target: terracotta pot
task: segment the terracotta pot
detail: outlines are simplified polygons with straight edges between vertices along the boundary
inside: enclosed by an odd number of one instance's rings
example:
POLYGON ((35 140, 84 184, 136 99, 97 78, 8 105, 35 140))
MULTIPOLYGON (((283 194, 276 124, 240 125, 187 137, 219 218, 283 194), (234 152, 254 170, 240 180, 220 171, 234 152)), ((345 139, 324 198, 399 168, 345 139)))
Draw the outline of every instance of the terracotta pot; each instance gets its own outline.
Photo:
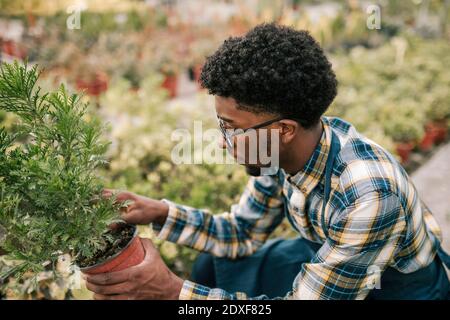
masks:
POLYGON ((430 125, 431 126, 432 126, 436 133, 435 134, 435 143, 438 144, 442 143, 443 142, 447 139, 448 131, 448 126, 447 121, 445 118, 444 120, 440 120, 431 122, 430 125))
POLYGON ((27 17, 28 27, 30 28, 34 27, 36 24, 36 19, 35 15, 30 12, 27 13, 27 17))
POLYGON ((196 83, 198 87, 198 88, 202 88, 200 82, 200 77, 203 66, 204 65, 196 65, 194 68, 193 72, 194 74, 194 80, 196 83))
POLYGON ((95 77, 90 81, 85 81, 82 79, 77 79, 76 83, 77 85, 77 89, 82 90, 86 90, 87 93, 92 96, 97 96, 101 94, 103 92, 107 90, 108 86, 108 79, 107 75, 101 72, 96 72, 95 77))
POLYGON ((404 164, 408 162, 411 151, 413 150, 415 145, 414 142, 400 142, 396 144, 396 150, 401 159, 401 163, 404 164))
POLYGON ((16 52, 15 47, 15 45, 13 41, 9 40, 4 40, 3 42, 3 46, 2 51, 6 54, 12 56, 14 56, 15 52, 16 52))
POLYGON ((433 148, 438 132, 434 126, 430 123, 425 124, 425 134, 422 140, 419 145, 421 151, 427 152, 431 150, 433 148))
POLYGON ((144 260, 145 255, 145 251, 141 242, 141 238, 137 234, 137 230, 135 226, 135 231, 133 237, 125 248, 121 251, 115 255, 109 258, 105 261, 98 264, 80 269, 83 273, 90 275, 116 271, 120 271, 139 264, 144 260))
POLYGON ((18 58, 23 59, 26 57, 27 52, 25 48, 17 43, 11 40, 4 40, 0 49, 2 52, 10 56, 18 58))
POLYGON ((90 95, 97 96, 101 93, 107 89, 107 83, 104 81, 97 79, 93 82, 92 82, 88 88, 88 92, 90 95))
POLYGON ((239 19, 235 19, 237 20, 232 21, 231 26, 231 35, 236 36, 241 36, 247 32, 248 30, 246 23, 239 19))
POLYGON ((163 84, 162 82, 162 87, 169 91, 169 95, 172 99, 173 98, 177 96, 178 86, 178 76, 176 75, 166 75, 163 84))

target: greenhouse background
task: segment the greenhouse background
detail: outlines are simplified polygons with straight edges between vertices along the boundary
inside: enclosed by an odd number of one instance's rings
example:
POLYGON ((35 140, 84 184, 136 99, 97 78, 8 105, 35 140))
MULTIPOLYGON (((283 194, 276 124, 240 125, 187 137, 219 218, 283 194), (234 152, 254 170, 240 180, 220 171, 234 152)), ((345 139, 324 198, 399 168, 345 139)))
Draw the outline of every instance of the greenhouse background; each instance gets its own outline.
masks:
MULTIPOLYGON (((83 91, 94 113, 109 124, 108 137, 112 142, 108 155, 109 163, 101 172, 108 187, 128 190, 154 198, 166 198, 195 207, 207 208, 214 212, 224 212, 237 201, 246 181, 245 171, 240 166, 215 164, 177 165, 171 161, 171 151, 175 143, 169 138, 175 129, 183 128, 192 131, 194 121, 200 120, 207 129, 216 127, 214 99, 198 85, 199 75, 206 56, 210 55, 227 37, 241 35, 259 23, 273 21, 300 29, 307 29, 323 46, 332 62, 339 81, 339 94, 327 113, 352 122, 359 130, 397 156, 412 177, 424 199, 436 216, 443 229, 446 249, 450 249, 450 210, 448 204, 450 193, 450 146, 447 133, 450 122, 450 0, 360 1, 356 0, 340 1, 301 0, 281 1, 251 0, 244 1, 184 0, 148 1, 116 0, 93 1, 47 0, 0 0, 0 61, 21 60, 44 68, 41 84, 42 88, 54 88, 64 82, 71 90, 83 91)), ((9 279, 2 284, 0 296, 10 299, 88 299, 91 295, 83 286, 71 283, 71 277, 54 279, 52 272, 42 272, 34 282, 31 275, 20 281, 9 279)), ((188 277, 196 252, 170 243, 155 240, 166 263, 178 274, 188 277)), ((0 125, 14 132, 15 118, 0 111, 0 125)), ((275 231, 275 236, 294 237, 294 233, 286 223, 275 231)), ((0 270, 15 264, 0 257, 0 270)), ((154 237, 149 228, 141 228, 143 236, 154 237)), ((68 260, 60 262, 60 268, 64 274, 68 260)))

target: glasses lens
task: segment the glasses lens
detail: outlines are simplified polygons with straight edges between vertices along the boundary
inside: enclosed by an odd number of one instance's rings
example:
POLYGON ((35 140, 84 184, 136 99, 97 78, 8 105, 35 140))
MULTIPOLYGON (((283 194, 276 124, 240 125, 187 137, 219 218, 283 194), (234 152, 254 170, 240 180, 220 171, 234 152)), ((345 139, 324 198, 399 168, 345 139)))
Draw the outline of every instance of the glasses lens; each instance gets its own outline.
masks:
POLYGON ((233 144, 230 136, 226 135, 225 138, 227 145, 231 151, 233 144))

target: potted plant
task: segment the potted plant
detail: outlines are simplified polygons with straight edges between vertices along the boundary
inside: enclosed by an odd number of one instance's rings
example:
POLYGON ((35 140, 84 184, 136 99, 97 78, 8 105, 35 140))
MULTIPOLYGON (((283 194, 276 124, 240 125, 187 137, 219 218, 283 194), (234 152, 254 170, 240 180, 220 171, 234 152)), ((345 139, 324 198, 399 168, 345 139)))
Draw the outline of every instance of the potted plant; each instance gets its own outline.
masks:
POLYGON ((115 198, 101 198, 102 182, 96 171, 105 162, 104 157, 108 144, 101 139, 104 128, 89 112, 78 94, 71 94, 61 85, 57 91, 43 93, 36 85, 39 75, 37 67, 29 67, 15 62, 11 64, 3 63, 0 67, 0 110, 15 114, 19 120, 18 132, 11 134, 4 128, 0 128, 0 235, 0 246, 7 254, 8 258, 18 262, 17 266, 4 273, 1 278, 14 274, 18 277, 28 271, 35 273, 50 269, 54 271, 58 256, 69 253, 84 273, 97 273, 112 270, 120 270, 140 262, 144 257, 144 251, 134 226, 125 225, 120 219, 119 209, 129 204, 117 202, 115 198), (114 223, 118 224, 118 228, 109 228, 114 223))
POLYGON ((104 70, 104 63, 102 63, 98 60, 91 57, 87 57, 89 58, 82 60, 73 71, 75 83, 77 90, 81 90, 85 92, 89 95, 94 97, 99 96, 103 92, 107 90, 109 80, 108 76, 104 70))
POLYGON ((438 131, 436 127, 431 123, 433 122, 429 122, 425 124, 424 129, 424 135, 419 145, 421 151, 426 152, 430 152, 433 147, 436 141, 436 139, 438 135, 438 131))
POLYGON ((108 76, 103 72, 97 69, 97 71, 84 74, 78 77, 76 81, 77 89, 82 90, 86 90, 87 93, 92 96, 97 96, 108 89, 108 76))
POLYGON ((196 82, 199 88, 201 87, 199 81, 201 72, 207 56, 213 53, 215 46, 215 41, 210 39, 206 40, 201 38, 193 42, 190 47, 191 59, 189 63, 192 70, 192 80, 196 82))
POLYGON ((163 74, 164 78, 162 85, 162 87, 168 91, 170 99, 171 98, 173 98, 177 96, 178 92, 178 81, 179 69, 176 63, 177 62, 172 61, 168 59, 164 59, 161 63, 159 67, 159 72, 163 74))
POLYGON ((417 108, 416 104, 409 100, 400 102, 398 106, 386 106, 380 113, 381 120, 383 124, 386 134, 395 142, 397 154, 398 154, 403 164, 407 163, 411 152, 423 136, 423 117, 419 107, 417 108))
POLYGON ((441 86, 436 88, 429 94, 426 100, 427 105, 427 109, 426 114, 428 121, 426 124, 426 131, 431 137, 435 143, 439 144, 446 140, 448 132, 448 121, 450 118, 450 95, 446 86, 441 86))

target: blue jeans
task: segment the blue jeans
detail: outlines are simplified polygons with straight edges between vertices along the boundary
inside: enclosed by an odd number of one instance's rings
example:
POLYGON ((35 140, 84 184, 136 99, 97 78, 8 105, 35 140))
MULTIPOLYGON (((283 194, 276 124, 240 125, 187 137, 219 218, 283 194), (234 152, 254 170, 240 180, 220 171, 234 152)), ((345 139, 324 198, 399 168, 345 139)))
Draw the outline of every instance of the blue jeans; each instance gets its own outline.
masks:
MULTIPOLYGON (((244 292, 250 297, 264 294, 271 298, 282 297, 292 290, 292 285, 295 278, 300 271, 302 264, 311 261, 316 251, 320 248, 320 244, 313 243, 301 238, 287 240, 281 239, 270 240, 252 255, 247 257, 232 260, 227 258, 218 258, 206 253, 200 254, 193 267, 191 279, 195 282, 213 288, 220 288, 230 292, 244 292)), ((367 299, 409 300, 416 299, 425 300, 450 299, 450 284, 446 274, 445 269, 437 255, 435 261, 428 266, 410 274, 404 274, 392 268, 387 268, 381 278, 380 289, 373 289, 367 299)))

